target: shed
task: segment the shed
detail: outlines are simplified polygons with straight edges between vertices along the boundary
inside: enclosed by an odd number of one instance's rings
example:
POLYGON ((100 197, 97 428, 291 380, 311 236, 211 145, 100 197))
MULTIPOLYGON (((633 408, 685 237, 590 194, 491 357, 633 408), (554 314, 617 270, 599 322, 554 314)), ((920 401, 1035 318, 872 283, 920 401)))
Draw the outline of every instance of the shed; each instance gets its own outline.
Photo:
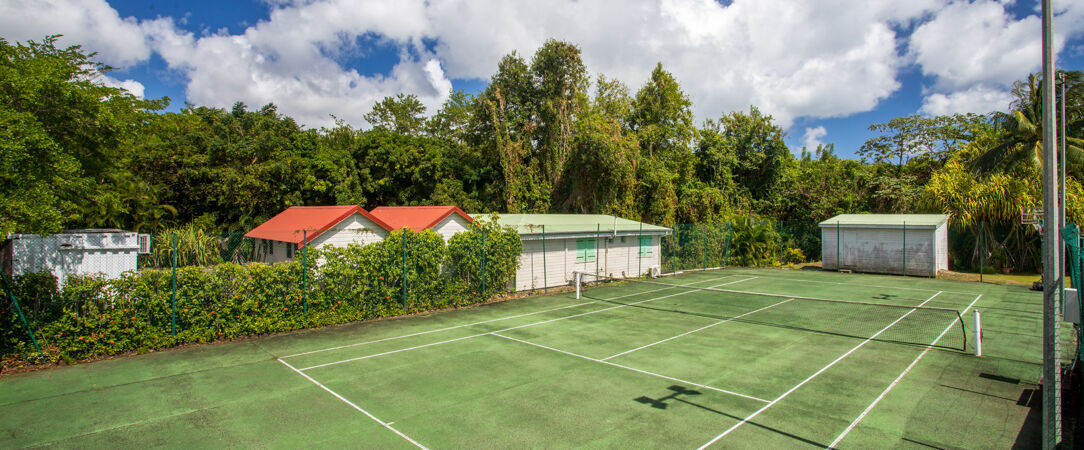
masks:
POLYGON ((306 239, 314 249, 327 245, 342 247, 355 243, 363 245, 382 240, 392 227, 355 204, 337 206, 296 206, 288 208, 250 231, 244 236, 255 239, 254 261, 279 262, 294 259, 294 253, 303 246, 306 239))
POLYGON ((383 221, 393 229, 408 228, 415 231, 430 229, 441 235, 446 242, 455 234, 467 230, 473 221, 472 217, 455 206, 385 206, 375 208, 370 211, 372 215, 383 221))
POLYGON ((30 273, 49 271, 57 278, 59 286, 63 286, 70 275, 103 275, 108 278, 117 278, 125 272, 138 269, 138 254, 149 252, 149 236, 116 229, 82 229, 64 231, 54 235, 20 234, 9 235, 3 247, 3 270, 9 276, 17 276, 30 273))
POLYGON ((900 274, 936 277, 938 270, 948 270, 948 215, 932 214, 843 214, 831 218, 820 223, 822 238, 822 267, 827 270, 847 269, 864 272, 900 274))
MULTIPOLYGON (((519 268, 514 281, 514 290, 519 291, 567 285, 573 280, 573 271, 598 273, 612 277, 632 277, 647 273, 651 267, 661 265, 661 238, 673 232, 668 228, 607 215, 565 214, 505 214, 495 216, 498 224, 516 229, 520 235, 523 245, 519 268)), ((486 216, 474 214, 475 218, 486 216)))

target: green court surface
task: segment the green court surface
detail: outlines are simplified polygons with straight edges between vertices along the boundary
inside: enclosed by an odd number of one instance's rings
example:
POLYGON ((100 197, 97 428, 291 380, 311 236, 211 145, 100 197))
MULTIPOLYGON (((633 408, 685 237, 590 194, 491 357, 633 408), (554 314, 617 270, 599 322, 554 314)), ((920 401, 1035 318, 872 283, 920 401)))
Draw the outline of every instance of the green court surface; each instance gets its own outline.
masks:
POLYGON ((581 299, 568 292, 461 309, 115 359, 0 378, 0 447, 46 446, 77 447, 459 447, 771 448, 1000 447, 1036 445, 1041 349, 1041 294, 1019 287, 898 277, 787 270, 728 269, 663 277, 664 283, 742 291, 722 292, 639 283, 617 283, 586 289, 581 299), (983 357, 973 356, 971 309, 983 312, 983 357), (803 299, 810 298, 954 309, 965 318, 967 343, 955 312, 939 309, 893 308, 803 299))

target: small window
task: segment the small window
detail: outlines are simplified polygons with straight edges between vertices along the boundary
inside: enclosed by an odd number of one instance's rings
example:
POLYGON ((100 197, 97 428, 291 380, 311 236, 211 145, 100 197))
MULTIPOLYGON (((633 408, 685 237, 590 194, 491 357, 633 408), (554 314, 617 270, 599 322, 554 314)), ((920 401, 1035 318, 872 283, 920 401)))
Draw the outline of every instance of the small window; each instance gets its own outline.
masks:
POLYGON ((576 262, 592 262, 596 260, 595 245, 596 245, 594 239, 577 239, 577 253, 576 262))
POLYGON ((274 251, 275 243, 274 241, 266 241, 268 245, 268 254, 270 255, 274 255, 274 251))
POLYGON ((640 256, 648 256, 652 255, 652 236, 641 236, 639 239, 639 244, 640 250, 639 252, 640 256))
POLYGON ((286 246, 286 255, 287 259, 292 259, 294 256, 294 245, 291 245, 291 243, 287 243, 286 246))

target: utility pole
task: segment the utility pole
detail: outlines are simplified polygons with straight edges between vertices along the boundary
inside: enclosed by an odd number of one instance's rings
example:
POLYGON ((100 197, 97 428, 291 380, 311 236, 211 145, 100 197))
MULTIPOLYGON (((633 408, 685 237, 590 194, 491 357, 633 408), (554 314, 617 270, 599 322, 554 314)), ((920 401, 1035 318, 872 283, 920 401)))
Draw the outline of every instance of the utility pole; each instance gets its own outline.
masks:
POLYGON ((1058 318, 1059 288, 1062 277, 1060 266, 1061 255, 1058 251, 1059 233, 1058 171, 1057 134, 1055 127, 1055 90, 1054 86, 1055 68, 1053 50, 1053 12, 1051 0, 1042 0, 1042 49, 1043 73, 1042 90, 1043 112, 1042 116, 1043 130, 1043 219, 1042 235, 1043 281, 1043 417, 1042 446, 1044 450, 1054 450, 1061 445, 1061 382, 1060 375, 1058 318))

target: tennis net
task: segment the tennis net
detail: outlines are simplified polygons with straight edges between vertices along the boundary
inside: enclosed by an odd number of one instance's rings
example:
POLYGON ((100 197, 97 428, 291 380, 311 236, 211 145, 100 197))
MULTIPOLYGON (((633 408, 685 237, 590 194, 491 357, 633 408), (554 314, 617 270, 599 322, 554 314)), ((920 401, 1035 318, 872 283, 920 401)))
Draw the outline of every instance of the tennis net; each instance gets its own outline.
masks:
POLYGON ((577 294, 593 300, 666 313, 679 314, 824 334, 911 345, 928 346, 966 351, 967 343, 966 331, 959 311, 950 308, 844 300, 746 291, 724 288, 725 280, 717 280, 716 286, 710 286, 710 280, 683 284, 641 279, 617 279, 583 272, 577 279, 577 294), (652 286, 643 293, 661 294, 658 301, 638 299, 634 296, 621 295, 619 300, 608 298, 606 291, 623 285, 631 287, 638 285, 652 286), (942 334, 949 326, 960 330, 946 333, 942 334))

